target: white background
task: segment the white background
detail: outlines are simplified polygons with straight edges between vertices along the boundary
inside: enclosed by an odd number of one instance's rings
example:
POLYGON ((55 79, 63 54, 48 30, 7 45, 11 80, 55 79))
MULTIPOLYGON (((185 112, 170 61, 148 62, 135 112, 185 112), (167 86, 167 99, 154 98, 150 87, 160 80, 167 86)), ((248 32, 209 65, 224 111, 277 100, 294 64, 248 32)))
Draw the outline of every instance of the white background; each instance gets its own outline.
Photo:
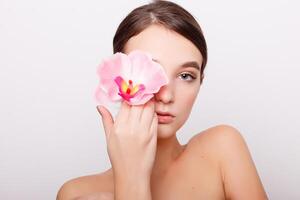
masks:
MULTIPOLYGON (((55 198, 59 187, 66 181, 76 177, 102 172, 110 167, 102 124, 93 99, 93 95, 97 84, 96 67, 103 58, 112 54, 112 39, 118 25, 125 16, 134 8, 149 1, 115 1, 19 0, 0 0, 0 162, 0 199, 50 200, 55 198)), ((227 124, 236 127, 244 136, 270 199, 277 200, 287 199, 292 200, 300 199, 299 185, 300 181, 300 131, 300 116, 299 71, 300 19, 298 1, 281 0, 223 1, 178 1, 177 2, 192 13, 198 20, 204 32, 208 46, 208 63, 205 72, 205 78, 190 118, 178 133, 181 143, 185 143, 195 134, 210 127, 220 124, 227 124)))

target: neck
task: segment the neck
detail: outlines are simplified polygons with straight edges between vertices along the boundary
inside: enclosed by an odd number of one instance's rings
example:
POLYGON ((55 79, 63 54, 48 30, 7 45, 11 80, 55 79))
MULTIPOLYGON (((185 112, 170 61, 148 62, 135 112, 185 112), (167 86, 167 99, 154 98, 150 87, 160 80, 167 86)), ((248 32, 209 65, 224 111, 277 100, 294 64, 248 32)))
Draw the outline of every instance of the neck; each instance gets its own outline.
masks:
POLYGON ((185 146, 182 146, 179 142, 176 136, 176 134, 175 133, 172 137, 166 138, 161 138, 157 140, 157 148, 155 160, 153 167, 152 172, 151 178, 161 177, 165 175, 168 170, 181 154, 184 149, 185 146))

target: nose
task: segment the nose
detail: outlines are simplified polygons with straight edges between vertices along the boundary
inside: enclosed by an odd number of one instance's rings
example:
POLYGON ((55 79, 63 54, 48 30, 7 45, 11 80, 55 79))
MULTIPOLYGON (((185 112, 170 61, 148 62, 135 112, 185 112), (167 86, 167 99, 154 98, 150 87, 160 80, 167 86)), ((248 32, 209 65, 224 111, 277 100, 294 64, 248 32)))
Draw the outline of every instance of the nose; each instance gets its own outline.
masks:
POLYGON ((174 100, 174 96, 172 86, 169 84, 162 86, 158 92, 154 95, 156 101, 161 102, 165 104, 172 103, 174 100))

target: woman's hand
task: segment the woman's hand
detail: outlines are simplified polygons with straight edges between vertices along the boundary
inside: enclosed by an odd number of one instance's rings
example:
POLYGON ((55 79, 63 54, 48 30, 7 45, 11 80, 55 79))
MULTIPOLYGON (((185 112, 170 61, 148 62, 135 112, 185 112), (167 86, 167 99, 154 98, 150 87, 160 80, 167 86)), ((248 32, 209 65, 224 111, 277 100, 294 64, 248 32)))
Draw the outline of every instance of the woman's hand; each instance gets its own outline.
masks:
POLYGON ((102 116, 102 121, 105 131, 108 152, 113 171, 115 176, 127 179, 135 178, 150 180, 151 173, 155 158, 157 141, 157 129, 158 121, 153 100, 153 98, 143 105, 130 105, 124 101, 123 101, 120 109, 114 121, 109 111, 104 106, 97 106, 98 111, 102 116))

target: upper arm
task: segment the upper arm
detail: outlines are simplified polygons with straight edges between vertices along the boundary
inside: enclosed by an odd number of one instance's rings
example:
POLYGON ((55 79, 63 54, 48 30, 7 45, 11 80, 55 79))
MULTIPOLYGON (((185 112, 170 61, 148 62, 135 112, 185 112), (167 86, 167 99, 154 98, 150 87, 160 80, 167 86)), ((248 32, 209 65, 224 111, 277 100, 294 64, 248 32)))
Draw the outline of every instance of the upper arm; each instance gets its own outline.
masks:
POLYGON ((78 195, 78 190, 76 188, 76 184, 77 186, 76 180, 70 180, 66 182, 60 187, 60 188, 57 194, 56 199, 57 200, 71 200, 75 199, 78 195))
POLYGON ((74 179, 63 184, 59 190, 57 194, 56 200, 113 200, 114 198, 113 194, 109 192, 95 192, 87 194, 80 194, 78 191, 78 185, 74 179))
POLYGON ((218 131, 218 140, 217 138, 220 165, 226 196, 226 198, 231 199, 245 199, 243 200, 252 199, 268 199, 261 182, 254 163, 252 159, 246 143, 241 135, 238 130, 233 127, 226 125, 222 125, 217 127, 218 131))
POLYGON ((69 185, 71 184, 67 182, 63 184, 58 191, 56 198, 56 200, 66 200, 71 199, 72 194, 71 190, 72 192, 72 187, 69 185))
POLYGON ((85 176, 84 176, 72 179, 64 183, 59 190, 57 194, 56 200, 111 200, 113 199, 113 195, 111 192, 111 184, 110 180, 107 175, 106 177, 104 172, 101 174, 85 176))

